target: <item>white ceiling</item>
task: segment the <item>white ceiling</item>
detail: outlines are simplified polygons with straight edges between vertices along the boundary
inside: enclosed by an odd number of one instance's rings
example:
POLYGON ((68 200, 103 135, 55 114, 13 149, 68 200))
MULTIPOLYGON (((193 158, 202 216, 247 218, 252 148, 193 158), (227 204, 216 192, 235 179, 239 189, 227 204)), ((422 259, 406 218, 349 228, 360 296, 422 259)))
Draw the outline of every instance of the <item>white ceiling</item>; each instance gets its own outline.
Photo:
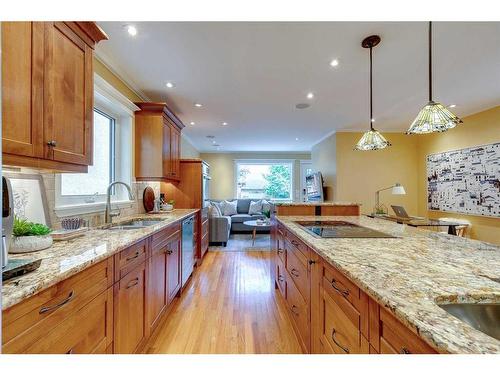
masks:
MULTIPOLYGON (((374 107, 375 127, 382 131, 405 131, 427 99, 427 22, 329 22, 323 23, 301 22, 286 23, 226 22, 145 22, 133 23, 139 31, 135 37, 129 36, 122 22, 99 22, 110 38, 97 46, 97 54, 133 87, 152 101, 166 101, 186 125, 185 133, 200 151, 216 151, 206 136, 213 134, 222 151, 309 151, 314 144, 332 132, 340 130, 365 130, 368 126, 369 113, 368 92, 368 51, 360 46, 361 40, 370 34, 379 34, 383 40, 374 50, 374 107), (310 102, 310 109, 295 110, 295 103, 310 102), (338 58, 340 63, 336 69, 329 66, 331 58, 338 58), (166 89, 167 80, 176 83, 175 89, 166 89), (305 96, 311 90, 316 98, 310 101, 305 96), (202 102, 203 108, 193 107, 194 102, 202 102), (225 121, 230 125, 220 126, 225 121)), ((456 104, 455 113, 465 116, 500 104, 500 22, 478 23, 457 22, 447 23, 442 22, 433 24, 434 42, 434 99, 446 105, 456 104)))

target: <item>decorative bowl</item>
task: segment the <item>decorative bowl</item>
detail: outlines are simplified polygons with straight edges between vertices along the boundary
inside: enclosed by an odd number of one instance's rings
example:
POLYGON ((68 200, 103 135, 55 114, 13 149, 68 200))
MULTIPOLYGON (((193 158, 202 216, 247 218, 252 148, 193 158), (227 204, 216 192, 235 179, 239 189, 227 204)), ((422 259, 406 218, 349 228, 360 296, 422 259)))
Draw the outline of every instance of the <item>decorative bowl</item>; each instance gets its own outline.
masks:
POLYGON ((34 252, 42 250, 49 248, 53 244, 53 240, 50 234, 42 236, 12 236, 12 240, 9 249, 9 253, 17 254, 22 253, 34 252))
POLYGON ((79 229, 81 225, 83 220, 80 218, 66 218, 61 221, 61 226, 63 229, 70 230, 74 230, 79 229))

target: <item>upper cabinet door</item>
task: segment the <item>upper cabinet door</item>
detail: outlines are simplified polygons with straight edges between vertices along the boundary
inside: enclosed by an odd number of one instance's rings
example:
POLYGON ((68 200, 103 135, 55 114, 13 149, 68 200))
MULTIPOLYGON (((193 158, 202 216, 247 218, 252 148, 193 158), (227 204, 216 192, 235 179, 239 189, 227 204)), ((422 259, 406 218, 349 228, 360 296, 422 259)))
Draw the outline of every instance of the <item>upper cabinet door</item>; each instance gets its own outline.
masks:
POLYGON ((43 155, 43 148, 39 141, 42 136, 43 110, 43 23, 31 22, 2 22, 2 124, 2 139, 3 153, 22 156, 36 157, 43 155))
POLYGON ((63 22, 46 22, 45 27, 44 101, 44 129, 45 157, 61 162, 88 165, 92 164, 93 85, 93 68, 92 63, 93 51, 84 41, 63 22))
POLYGON ((171 129, 171 147, 170 145, 171 153, 171 171, 173 179, 180 179, 180 132, 177 128, 173 127, 171 129))
POLYGON ((164 117, 163 122, 163 138, 162 153, 163 177, 167 179, 171 177, 172 173, 171 147, 171 135, 172 131, 169 123, 164 117))

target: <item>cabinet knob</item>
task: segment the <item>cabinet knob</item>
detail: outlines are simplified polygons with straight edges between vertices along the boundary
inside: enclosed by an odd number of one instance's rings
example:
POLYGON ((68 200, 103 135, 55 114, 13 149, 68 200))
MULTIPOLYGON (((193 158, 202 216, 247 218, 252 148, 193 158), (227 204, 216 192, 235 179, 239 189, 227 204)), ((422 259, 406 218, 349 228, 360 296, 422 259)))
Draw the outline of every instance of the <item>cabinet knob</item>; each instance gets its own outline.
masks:
POLYGON ((56 147, 57 144, 55 140, 51 140, 47 142, 47 145, 51 147, 56 147))

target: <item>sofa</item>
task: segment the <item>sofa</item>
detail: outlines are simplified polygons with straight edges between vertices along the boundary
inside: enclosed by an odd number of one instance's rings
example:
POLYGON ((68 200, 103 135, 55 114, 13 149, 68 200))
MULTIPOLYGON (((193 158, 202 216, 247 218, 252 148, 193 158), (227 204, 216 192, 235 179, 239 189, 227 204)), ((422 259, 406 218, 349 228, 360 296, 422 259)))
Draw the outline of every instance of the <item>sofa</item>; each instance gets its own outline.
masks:
MULTIPOLYGON (((230 233, 249 233, 253 231, 253 227, 242 224, 246 221, 266 218, 265 214, 249 214, 249 210, 251 201, 256 201, 259 199, 233 199, 229 201, 237 200, 237 214, 229 216, 210 216, 209 221, 209 242, 213 244, 216 243, 221 243, 226 247, 230 233)), ((263 228, 257 228, 257 233, 269 233, 269 229, 263 228)), ((210 200, 209 202, 221 203, 223 200, 210 200)), ((268 208, 272 211, 272 205, 268 208)))

